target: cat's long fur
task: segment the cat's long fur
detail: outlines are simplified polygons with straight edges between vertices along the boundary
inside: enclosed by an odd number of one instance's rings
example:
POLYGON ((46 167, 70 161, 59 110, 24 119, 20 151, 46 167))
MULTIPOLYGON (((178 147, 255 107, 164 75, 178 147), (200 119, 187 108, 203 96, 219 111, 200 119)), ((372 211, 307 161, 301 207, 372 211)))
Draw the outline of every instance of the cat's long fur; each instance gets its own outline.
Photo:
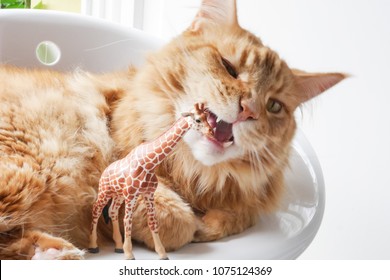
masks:
MULTIPOLYGON (((80 72, 64 74, 45 70, 28 70, 7 66, 0 67, 0 259, 30 259, 38 246, 41 251, 51 248, 69 250, 69 254, 61 254, 61 258, 81 258, 83 254, 73 247, 87 248, 91 211, 100 174, 109 163, 125 154, 142 142, 154 139, 167 129, 181 113, 197 102, 204 102, 209 110, 228 123, 233 123, 234 145, 225 150, 218 150, 195 134, 189 134, 158 170, 160 186, 156 194, 156 204, 160 226, 160 235, 166 248, 172 251, 192 241, 210 241, 241 232, 255 223, 261 213, 274 210, 283 191, 283 172, 288 163, 290 144, 296 128, 293 113, 296 107, 342 80, 345 76, 337 73, 311 74, 291 69, 272 50, 264 46, 259 39, 239 26, 236 17, 235 1, 204 0, 196 18, 188 29, 160 51, 150 56, 146 65, 140 69, 102 75, 96 75, 80 72), (269 107, 272 99, 282 104, 282 111, 271 113, 269 107), (229 61, 239 77, 232 77, 222 59, 229 61)), ((141 202, 135 213, 133 225, 133 237, 151 247, 153 242, 144 218, 145 210, 141 202)), ((106 225, 101 223, 101 238, 107 235, 106 225)))

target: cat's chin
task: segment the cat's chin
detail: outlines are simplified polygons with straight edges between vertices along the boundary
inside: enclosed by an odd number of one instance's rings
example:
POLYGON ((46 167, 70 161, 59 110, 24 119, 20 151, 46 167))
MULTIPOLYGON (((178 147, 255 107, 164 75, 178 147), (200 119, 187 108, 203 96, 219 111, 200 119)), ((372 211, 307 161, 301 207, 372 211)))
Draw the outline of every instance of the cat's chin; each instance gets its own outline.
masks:
POLYGON ((223 144, 217 143, 203 136, 197 132, 191 130, 184 136, 184 141, 188 144, 191 149, 192 153, 196 160, 197 160, 206 166, 211 166, 234 159, 242 156, 242 150, 234 142, 228 143, 223 144))

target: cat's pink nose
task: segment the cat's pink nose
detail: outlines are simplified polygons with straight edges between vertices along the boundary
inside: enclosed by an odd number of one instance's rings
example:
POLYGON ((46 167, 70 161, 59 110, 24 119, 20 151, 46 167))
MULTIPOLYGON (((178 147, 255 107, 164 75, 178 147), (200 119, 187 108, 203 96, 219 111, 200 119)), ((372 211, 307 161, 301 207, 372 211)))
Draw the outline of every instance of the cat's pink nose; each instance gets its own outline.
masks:
POLYGON ((238 121, 255 120, 256 120, 260 117, 259 116, 258 110, 255 109, 255 105, 254 102, 251 101, 246 99, 244 99, 240 101, 240 111, 238 115, 238 121))

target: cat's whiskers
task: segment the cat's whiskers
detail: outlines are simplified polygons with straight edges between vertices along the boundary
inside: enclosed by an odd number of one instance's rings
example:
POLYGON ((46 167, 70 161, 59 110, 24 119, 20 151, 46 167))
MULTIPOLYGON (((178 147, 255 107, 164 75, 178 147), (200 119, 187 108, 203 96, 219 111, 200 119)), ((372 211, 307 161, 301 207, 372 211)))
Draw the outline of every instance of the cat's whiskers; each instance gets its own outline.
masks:
POLYGON ((269 135, 261 135, 265 138, 267 138, 265 139, 273 144, 271 145, 273 145, 278 149, 281 151, 283 151, 286 147, 281 144, 279 144, 272 139, 269 135))
POLYGON ((278 159, 268 147, 269 146, 265 145, 263 147, 263 152, 265 152, 264 155, 270 158, 271 159, 273 160, 271 161, 277 163, 279 159, 278 159))
POLYGON ((249 144, 251 148, 248 152, 251 157, 251 162, 250 163, 253 168, 254 165, 254 171, 257 168, 264 172, 265 175, 272 174, 272 165, 279 165, 279 158, 275 156, 275 155, 268 146, 266 141, 264 141, 260 144, 249 144))
POLYGON ((250 163, 249 161, 253 176, 261 178, 263 176, 260 174, 265 174, 265 168, 263 163, 259 155, 256 151, 251 151, 250 153, 249 151, 250 163))
POLYGON ((267 167, 265 163, 263 161, 259 153, 258 149, 259 148, 254 145, 252 145, 251 144, 252 148, 248 153, 249 157, 249 163, 251 168, 252 174, 252 183, 253 187, 256 187, 260 185, 262 180, 263 181, 268 181, 268 175, 270 172, 267 167))

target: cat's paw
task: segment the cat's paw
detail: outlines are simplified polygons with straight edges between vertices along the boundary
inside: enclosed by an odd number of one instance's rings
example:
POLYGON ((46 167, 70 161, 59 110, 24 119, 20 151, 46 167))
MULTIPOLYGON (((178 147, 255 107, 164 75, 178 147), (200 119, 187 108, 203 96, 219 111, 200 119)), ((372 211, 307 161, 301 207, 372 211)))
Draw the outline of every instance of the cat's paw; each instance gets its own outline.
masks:
POLYGON ((69 242, 61 238, 53 236, 49 234, 40 232, 34 232, 32 235, 35 251, 31 259, 38 260, 51 260, 55 259, 68 260, 76 260, 83 259, 85 252, 77 248, 69 242))
POLYGON ((64 248, 60 250, 55 248, 50 248, 44 251, 39 247, 35 247, 35 253, 32 258, 32 260, 78 260, 83 259, 84 253, 85 252, 76 248, 72 249, 68 249, 64 248))
POLYGON ((35 253, 32 257, 32 260, 51 260, 56 259, 60 252, 59 250, 52 248, 49 249, 45 251, 43 251, 38 247, 35 248, 35 253))

